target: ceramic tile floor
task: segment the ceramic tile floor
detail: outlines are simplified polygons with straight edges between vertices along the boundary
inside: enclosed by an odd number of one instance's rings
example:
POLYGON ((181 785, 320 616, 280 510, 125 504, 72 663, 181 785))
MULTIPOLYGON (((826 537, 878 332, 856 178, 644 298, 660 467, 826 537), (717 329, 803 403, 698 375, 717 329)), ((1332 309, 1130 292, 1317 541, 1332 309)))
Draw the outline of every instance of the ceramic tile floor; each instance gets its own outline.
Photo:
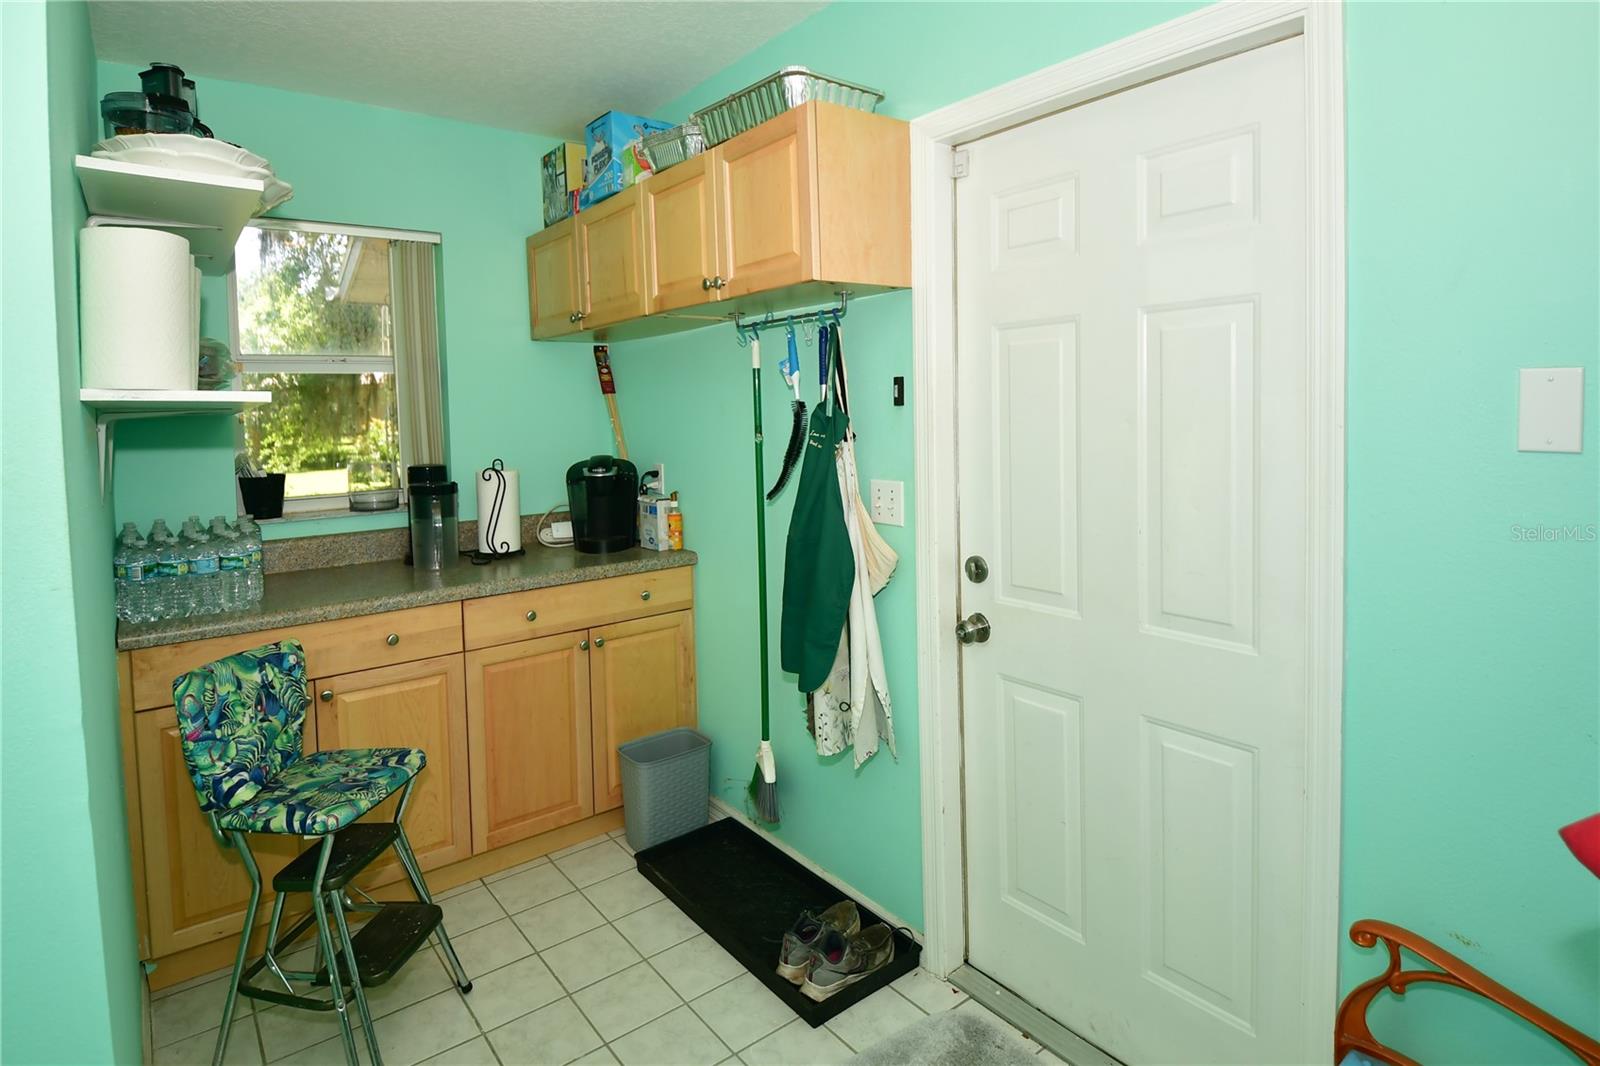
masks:
MULTIPOLYGON (((928 1014, 950 1009, 985 1010, 954 987, 918 969, 813 1030, 639 874, 620 830, 441 894, 447 928, 475 987, 465 997, 456 991, 438 952, 431 946, 415 955, 396 979, 368 994, 386 1064, 398 1066, 416 1063, 562 1066, 568 1063, 613 1063, 676 1066, 741 1062, 753 1066, 837 1063, 928 1014)), ((344 1063, 342 1042, 335 1017, 240 999, 225 1063, 344 1063)), ((209 1063, 227 977, 213 974, 156 994, 152 1004, 156 1064, 209 1063)), ((364 1037, 356 1033, 363 1063, 367 1061, 364 1037)), ((291 968, 306 968, 310 961, 294 956, 291 968)), ((1044 1050, 1040 1066, 1059 1061, 1044 1050)))

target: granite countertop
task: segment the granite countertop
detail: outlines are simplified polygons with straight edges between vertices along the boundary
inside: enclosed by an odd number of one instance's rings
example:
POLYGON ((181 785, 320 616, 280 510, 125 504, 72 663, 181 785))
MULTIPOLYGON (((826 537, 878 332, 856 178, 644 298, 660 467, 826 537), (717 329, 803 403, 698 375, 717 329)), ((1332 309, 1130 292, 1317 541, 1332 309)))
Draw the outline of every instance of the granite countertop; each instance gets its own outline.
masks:
POLYGON ((638 548, 604 555, 585 555, 570 547, 530 546, 526 555, 475 567, 463 559, 457 567, 437 572, 418 570, 398 560, 355 564, 266 575, 263 602, 249 610, 136 624, 118 623, 117 650, 122 651, 319 622, 696 564, 698 556, 692 551, 657 552, 638 548))

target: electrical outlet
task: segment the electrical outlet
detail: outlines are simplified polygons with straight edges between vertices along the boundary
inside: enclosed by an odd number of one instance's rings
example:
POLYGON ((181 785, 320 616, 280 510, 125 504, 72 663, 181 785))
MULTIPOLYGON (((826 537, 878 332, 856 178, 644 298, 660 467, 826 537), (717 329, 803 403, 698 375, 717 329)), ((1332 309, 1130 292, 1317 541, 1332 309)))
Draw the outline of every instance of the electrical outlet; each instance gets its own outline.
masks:
POLYGON ((904 526, 903 501, 904 483, 900 481, 874 480, 869 483, 871 517, 874 523, 884 525, 904 526))

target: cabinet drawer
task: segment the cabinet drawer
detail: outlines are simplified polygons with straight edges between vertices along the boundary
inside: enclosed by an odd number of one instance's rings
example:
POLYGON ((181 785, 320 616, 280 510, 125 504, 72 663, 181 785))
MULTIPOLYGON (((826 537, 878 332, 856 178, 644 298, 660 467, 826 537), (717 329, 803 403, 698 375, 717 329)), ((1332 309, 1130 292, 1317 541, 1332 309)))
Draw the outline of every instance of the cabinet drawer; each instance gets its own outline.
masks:
POLYGON ((686 566, 652 572, 576 583, 467 601, 462 607, 466 648, 474 649, 581 629, 622 620, 688 609, 692 606, 692 568, 686 566))
POLYGON ((462 651, 461 608, 456 602, 351 618, 188 642, 132 652, 132 679, 135 708, 143 710, 172 704, 172 680, 183 673, 227 655, 282 639, 298 639, 306 649, 309 677, 313 678, 396 664, 462 651))

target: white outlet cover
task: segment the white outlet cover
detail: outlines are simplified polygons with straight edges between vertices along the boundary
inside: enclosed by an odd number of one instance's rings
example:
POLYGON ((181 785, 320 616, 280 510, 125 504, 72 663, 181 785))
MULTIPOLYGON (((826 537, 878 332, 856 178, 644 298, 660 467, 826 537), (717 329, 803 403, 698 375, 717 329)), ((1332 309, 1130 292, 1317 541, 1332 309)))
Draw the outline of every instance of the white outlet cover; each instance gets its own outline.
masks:
POLYGON ((905 482, 873 479, 869 484, 869 511, 874 524, 904 526, 903 501, 905 482))
POLYGON ((1583 367, 1565 368, 1525 368, 1520 370, 1518 421, 1518 450, 1525 452, 1549 452, 1578 453, 1582 451, 1583 395, 1583 367))

